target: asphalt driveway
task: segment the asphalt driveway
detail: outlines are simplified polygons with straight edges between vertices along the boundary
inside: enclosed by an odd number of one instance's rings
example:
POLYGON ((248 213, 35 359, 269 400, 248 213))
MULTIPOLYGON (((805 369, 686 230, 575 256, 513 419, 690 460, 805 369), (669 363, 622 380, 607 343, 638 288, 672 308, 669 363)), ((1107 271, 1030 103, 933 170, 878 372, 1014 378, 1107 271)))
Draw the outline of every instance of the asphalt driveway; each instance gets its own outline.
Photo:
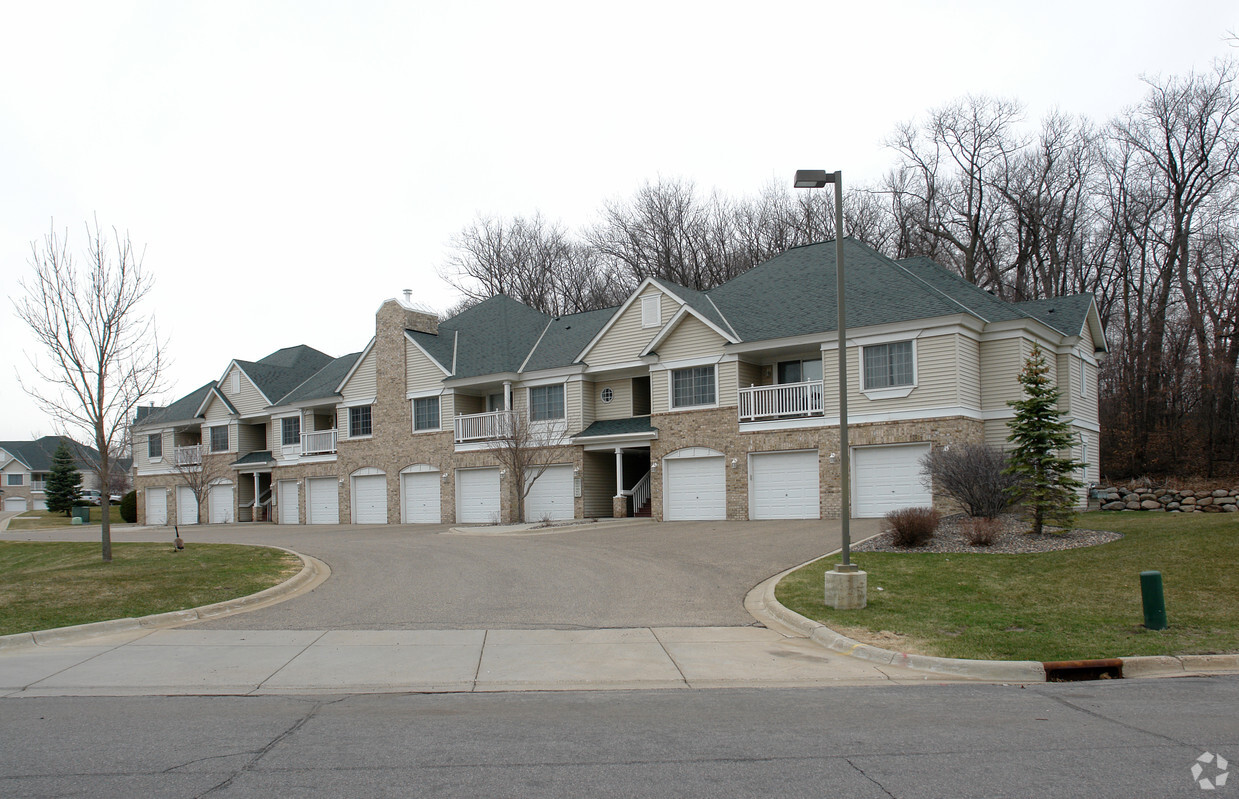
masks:
MULTIPOLYGON (((199 629, 301 630, 536 629, 745 626, 754 623, 742 606, 747 590, 773 574, 839 547, 840 523, 824 521, 650 523, 645 521, 609 522, 498 536, 483 527, 459 533, 444 525, 337 526, 209 525, 181 528, 187 545, 210 541, 283 545, 325 561, 333 571, 330 579, 310 593, 272 607, 195 625, 199 629)), ((3 538, 90 539, 91 530, 78 529, 35 534, 8 531, 3 538)), ((115 530, 114 540, 161 540, 171 537, 171 529, 115 530)), ((877 521, 853 521, 854 540, 877 532, 877 521)))

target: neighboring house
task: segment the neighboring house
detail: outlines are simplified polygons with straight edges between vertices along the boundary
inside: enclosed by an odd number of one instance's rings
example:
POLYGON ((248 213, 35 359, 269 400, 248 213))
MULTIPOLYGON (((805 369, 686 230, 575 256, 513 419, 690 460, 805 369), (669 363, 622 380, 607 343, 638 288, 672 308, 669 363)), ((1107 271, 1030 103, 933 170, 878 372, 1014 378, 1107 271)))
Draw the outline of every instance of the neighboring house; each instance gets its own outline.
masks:
MULTIPOLYGON (((710 291, 698 292, 651 277, 619 307, 553 318, 499 294, 442 322, 393 298, 377 309, 375 336, 362 352, 334 359, 302 346, 279 351, 255 363, 232 361, 222 377, 163 409, 145 409, 135 423, 135 481, 147 523, 185 519, 169 458, 221 457, 230 469, 211 492, 211 521, 269 519, 284 524, 514 521, 513 485, 492 450, 510 413, 571 446, 533 485, 526 503, 527 520, 650 514, 655 520, 824 518, 840 512, 835 247, 828 243, 796 248, 710 291)), ((918 460, 931 449, 970 441, 1005 445, 1011 400, 1021 397, 1017 375, 1035 343, 1047 352, 1062 393, 1061 409, 1080 437, 1075 456, 1086 464, 1085 482, 1098 479, 1098 360, 1107 350, 1092 296, 1011 304, 973 286, 924 257, 895 262, 851 239, 847 240, 849 428, 854 515, 879 516, 894 508, 935 503, 934 493, 922 483, 918 460)))
MULTIPOLYGON (((98 458, 98 450, 58 436, 46 436, 32 441, 0 441, 0 494, 3 498, 3 509, 9 511, 46 510, 45 485, 53 466, 54 454, 63 440, 75 455, 77 469, 81 472, 81 489, 99 489, 99 481, 93 464, 98 458)), ((126 458, 116 463, 113 475, 119 477, 131 468, 131 461, 126 458)))

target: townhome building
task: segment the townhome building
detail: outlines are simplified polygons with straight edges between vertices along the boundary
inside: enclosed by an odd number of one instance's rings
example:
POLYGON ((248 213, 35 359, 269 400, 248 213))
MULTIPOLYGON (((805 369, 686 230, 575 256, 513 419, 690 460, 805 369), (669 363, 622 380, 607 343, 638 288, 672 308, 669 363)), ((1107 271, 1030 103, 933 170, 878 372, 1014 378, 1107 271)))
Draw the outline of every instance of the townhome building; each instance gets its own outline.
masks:
MULTIPOLYGON (((45 487, 53 467, 55 452, 63 442, 69 447, 80 475, 80 488, 84 490, 101 490, 98 475, 94 470, 99 457, 97 450, 60 436, 44 436, 37 439, 25 441, 0 441, 0 493, 3 511, 47 510, 45 487)), ((114 481, 109 491, 116 493, 131 465, 129 458, 121 458, 114 464, 115 469, 110 471, 114 481)))
MULTIPOLYGON (((838 517, 841 509, 835 251, 831 242, 795 248, 709 291, 696 291, 656 278, 645 279, 620 306, 554 318, 499 294, 444 320, 413 307, 410 293, 379 305, 373 338, 360 352, 334 358, 307 347, 283 348, 255 362, 232 360, 221 377, 164 408, 145 408, 135 423, 135 482, 145 523, 196 520, 196 507, 171 463, 184 458, 217 459, 228 468, 210 490, 210 522, 268 520, 281 524, 484 523, 517 522, 516 476, 498 455, 520 426, 535 430, 537 446, 556 455, 528 488, 524 520, 647 515, 656 520, 728 520, 838 517)), ((849 434, 853 515, 872 518, 899 507, 946 503, 923 478, 919 461, 932 448, 979 442, 1005 446, 1012 401, 1023 396, 1017 376, 1035 345, 1044 350, 1061 391, 1060 409, 1074 430, 1085 483, 1099 478, 1098 364, 1107 349, 1095 302, 1089 294, 1020 303, 1005 302, 924 257, 894 261, 855 240, 845 239, 849 434)))

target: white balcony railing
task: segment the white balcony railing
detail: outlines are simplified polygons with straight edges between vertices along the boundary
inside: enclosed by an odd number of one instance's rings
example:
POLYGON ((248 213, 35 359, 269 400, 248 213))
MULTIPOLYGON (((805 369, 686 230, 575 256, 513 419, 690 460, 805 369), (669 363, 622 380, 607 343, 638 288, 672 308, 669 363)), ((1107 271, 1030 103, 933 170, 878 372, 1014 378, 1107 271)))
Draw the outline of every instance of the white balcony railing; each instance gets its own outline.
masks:
POLYGON ((333 454, 337 452, 337 429, 306 432, 301 433, 301 455, 333 454))
POLYGON ((174 465, 179 466, 185 466, 200 465, 202 461, 203 446, 199 445, 193 445, 189 446, 175 447, 173 453, 174 465))
POLYGON ((744 422, 791 417, 820 416, 824 414, 823 405, 823 381, 809 381, 797 383, 741 388, 738 393, 739 421, 744 422))
POLYGON ((34 481, 32 480, 30 484, 31 490, 34 492, 45 492, 46 488, 46 481, 34 481))
POLYGON ((511 429, 511 411, 496 411, 487 413, 456 416, 454 420, 455 438, 455 443, 492 440, 508 434, 511 429))

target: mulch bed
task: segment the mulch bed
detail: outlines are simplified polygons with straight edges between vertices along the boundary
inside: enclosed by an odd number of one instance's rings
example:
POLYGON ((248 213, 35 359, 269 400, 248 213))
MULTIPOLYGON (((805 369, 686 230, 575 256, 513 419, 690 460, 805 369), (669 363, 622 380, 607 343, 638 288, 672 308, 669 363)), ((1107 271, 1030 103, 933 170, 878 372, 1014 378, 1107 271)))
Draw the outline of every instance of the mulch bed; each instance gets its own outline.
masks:
POLYGON ((1099 545, 1122 538, 1121 534, 1113 532, 1077 529, 1065 530, 1047 526, 1041 536, 1028 533, 1029 525, 1026 519, 1017 515, 1005 515, 998 518, 1001 528, 995 541, 989 546, 972 546, 964 535, 961 523, 967 518, 963 513, 943 518, 933 538, 921 547, 908 548, 893 546, 891 532, 886 532, 852 547, 853 552, 952 553, 1027 554, 1099 545))

